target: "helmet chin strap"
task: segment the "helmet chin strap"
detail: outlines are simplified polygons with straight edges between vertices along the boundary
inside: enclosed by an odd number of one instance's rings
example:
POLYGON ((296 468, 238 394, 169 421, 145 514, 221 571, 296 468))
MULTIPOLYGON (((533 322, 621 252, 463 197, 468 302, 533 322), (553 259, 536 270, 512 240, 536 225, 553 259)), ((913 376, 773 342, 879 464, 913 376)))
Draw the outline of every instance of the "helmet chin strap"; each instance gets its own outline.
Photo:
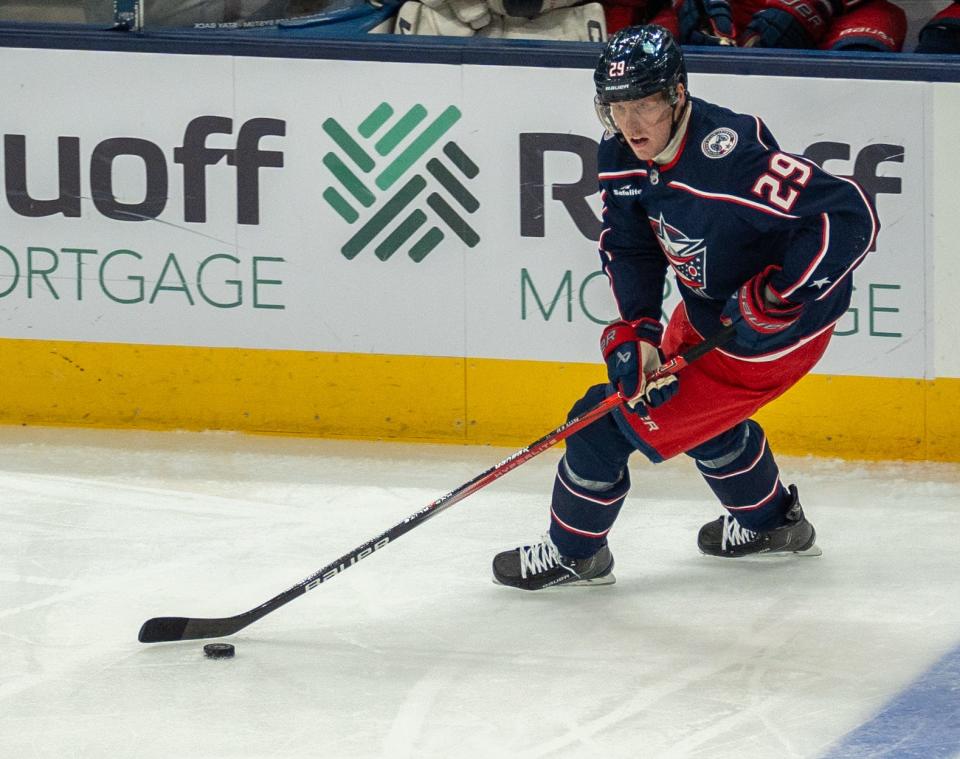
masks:
POLYGON ((680 115, 677 114, 677 106, 674 104, 671 116, 671 130, 667 142, 668 146, 673 140, 676 135, 677 129, 682 119, 683 108, 680 108, 680 115))
POLYGON ((683 114, 686 108, 687 103, 686 94, 685 88, 683 91, 684 98, 681 98, 678 92, 676 100, 672 105, 671 120, 671 129, 667 144, 669 145, 673 140, 676 134, 677 129, 683 118, 683 114))

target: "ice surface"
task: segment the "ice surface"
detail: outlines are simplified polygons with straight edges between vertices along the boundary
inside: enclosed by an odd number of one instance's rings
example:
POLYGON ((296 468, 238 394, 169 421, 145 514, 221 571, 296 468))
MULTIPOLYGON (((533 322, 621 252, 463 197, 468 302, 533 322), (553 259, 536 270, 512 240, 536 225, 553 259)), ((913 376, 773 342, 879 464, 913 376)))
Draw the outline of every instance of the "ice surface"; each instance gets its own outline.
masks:
POLYGON ((719 511, 691 463, 683 458, 655 467, 636 457, 632 465, 634 488, 610 539, 617 561, 617 585, 527 594, 491 584, 489 566, 493 553, 541 535, 558 451, 546 452, 322 586, 235 635, 235 659, 205 660, 201 641, 143 646, 135 638, 143 620, 158 615, 227 616, 258 605, 512 453, 510 449, 346 442, 221 434, 155 433, 0 427, 0 757, 631 757, 822 757, 960 643, 960 465, 869 464, 782 457, 784 481, 795 481, 824 551, 823 557, 737 561, 704 558, 695 551, 696 530, 719 511))

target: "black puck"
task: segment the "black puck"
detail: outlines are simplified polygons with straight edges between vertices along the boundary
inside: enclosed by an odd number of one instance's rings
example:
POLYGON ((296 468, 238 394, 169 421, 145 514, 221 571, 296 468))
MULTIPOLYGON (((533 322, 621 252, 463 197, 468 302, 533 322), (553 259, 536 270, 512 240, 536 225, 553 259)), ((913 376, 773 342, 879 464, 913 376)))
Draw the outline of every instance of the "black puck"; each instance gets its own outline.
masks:
POLYGON ((234 645, 226 643, 213 643, 205 645, 203 649, 206 657, 218 659, 223 658, 232 658, 235 654, 235 649, 234 645))

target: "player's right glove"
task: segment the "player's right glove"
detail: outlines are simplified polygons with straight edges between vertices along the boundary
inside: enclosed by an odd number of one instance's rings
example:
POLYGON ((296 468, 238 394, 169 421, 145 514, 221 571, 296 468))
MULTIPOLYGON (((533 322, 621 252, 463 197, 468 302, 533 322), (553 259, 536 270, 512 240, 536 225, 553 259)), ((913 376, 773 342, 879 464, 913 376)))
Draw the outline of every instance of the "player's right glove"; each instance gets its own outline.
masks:
POLYGON ((663 331, 663 325, 658 321, 647 317, 633 322, 618 321, 606 326, 601 337, 601 350, 606 363, 609 381, 627 398, 628 405, 634 410, 640 403, 652 408, 661 405, 674 395, 679 387, 676 375, 668 375, 651 383, 646 378, 661 367, 661 360, 658 347, 663 331))
POLYGON ((768 284, 769 279, 781 268, 772 264, 745 283, 731 295, 724 307, 721 317, 721 323, 725 325, 735 324, 736 328, 735 341, 741 345, 756 351, 762 351, 785 330, 792 326, 798 319, 803 307, 778 298, 768 284))

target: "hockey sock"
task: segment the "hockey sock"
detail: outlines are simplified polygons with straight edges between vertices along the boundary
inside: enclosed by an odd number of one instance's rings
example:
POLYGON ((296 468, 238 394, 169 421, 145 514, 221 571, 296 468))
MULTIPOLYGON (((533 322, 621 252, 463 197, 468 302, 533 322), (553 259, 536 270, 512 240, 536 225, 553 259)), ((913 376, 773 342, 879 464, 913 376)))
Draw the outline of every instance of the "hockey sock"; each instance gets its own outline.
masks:
MULTIPOLYGON (((618 482, 631 454, 636 450, 621 431, 611 413, 576 432, 567 439, 565 457, 569 470, 585 480, 607 484, 599 486, 599 489, 618 482)), ((568 415, 568 420, 583 413, 604 400, 607 395, 607 385, 597 385, 588 389, 584 396, 574 404, 568 415)))
POLYGON ((579 559, 591 557, 606 544, 608 534, 619 513, 630 486, 629 471, 624 467, 618 481, 611 483, 588 481, 578 476, 570 469, 564 457, 559 465, 552 495, 550 537, 562 556, 579 559))
POLYGON ((787 491, 780 481, 778 467, 761 428, 755 421, 748 420, 688 452, 696 461, 697 467, 722 504, 744 528, 755 531, 771 530, 785 523, 785 511, 789 500, 787 491))

